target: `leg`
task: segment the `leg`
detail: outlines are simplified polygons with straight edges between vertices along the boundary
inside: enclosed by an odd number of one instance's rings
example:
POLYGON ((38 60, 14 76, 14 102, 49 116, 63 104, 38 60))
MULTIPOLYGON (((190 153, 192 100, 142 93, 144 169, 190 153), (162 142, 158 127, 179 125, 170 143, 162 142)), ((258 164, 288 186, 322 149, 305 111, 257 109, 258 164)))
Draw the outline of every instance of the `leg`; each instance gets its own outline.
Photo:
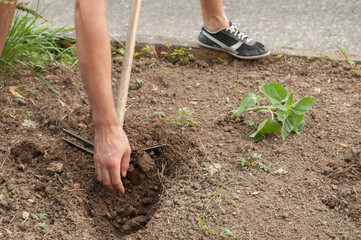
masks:
POLYGON ((121 181, 120 175, 125 176, 129 164, 130 152, 130 148, 127 137, 119 124, 113 100, 111 81, 111 51, 106 19, 106 14, 107 0, 76 0, 75 16, 77 44, 79 60, 82 76, 88 96, 95 128, 94 151, 94 155, 95 167, 98 179, 102 183, 111 190, 124 193, 124 188, 121 181))
POLYGON ((234 25, 230 22, 228 20, 224 10, 222 0, 200 0, 201 4, 203 21, 203 26, 198 38, 198 42, 201 46, 213 49, 224 51, 240 59, 255 59, 264 57, 269 55, 270 51, 262 44, 253 40, 243 33, 234 25))
POLYGON ((0 4, 0 58, 1 58, 3 50, 7 37, 11 25, 15 10, 15 6, 11 5, 6 5, 0 4))
POLYGON ((201 4, 203 23, 206 28, 211 32, 215 32, 223 28, 228 28, 229 26, 229 22, 226 16, 223 6, 222 0, 200 0, 201 4))

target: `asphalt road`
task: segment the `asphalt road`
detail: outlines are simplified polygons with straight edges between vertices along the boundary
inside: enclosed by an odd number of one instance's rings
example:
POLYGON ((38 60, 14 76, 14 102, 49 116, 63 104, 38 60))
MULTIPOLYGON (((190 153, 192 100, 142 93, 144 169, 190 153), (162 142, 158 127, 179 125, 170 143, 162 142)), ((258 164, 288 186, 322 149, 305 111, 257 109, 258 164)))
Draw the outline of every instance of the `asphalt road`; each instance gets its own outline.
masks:
MULTIPOLYGON (((239 26, 241 30, 252 38, 260 41, 271 49, 284 45, 299 50, 336 51, 336 47, 328 43, 324 39, 329 39, 339 44, 349 53, 361 54, 361 0, 342 1, 338 0, 306 0, 302 1, 296 0, 256 0, 252 1, 240 0, 224 0, 224 5, 228 18, 239 26)), ((143 0, 138 31, 138 39, 143 42, 156 43, 162 44, 175 42, 179 45, 190 45, 195 44, 202 22, 199 0, 186 0, 182 1, 166 0, 143 0)), ((52 26, 57 27, 67 25, 74 26, 73 14, 74 10, 74 0, 40 0, 40 9, 46 8, 43 14, 50 21, 52 26)), ((128 22, 132 4, 131 0, 108 0, 108 20, 109 30, 123 41, 126 37, 128 22)))

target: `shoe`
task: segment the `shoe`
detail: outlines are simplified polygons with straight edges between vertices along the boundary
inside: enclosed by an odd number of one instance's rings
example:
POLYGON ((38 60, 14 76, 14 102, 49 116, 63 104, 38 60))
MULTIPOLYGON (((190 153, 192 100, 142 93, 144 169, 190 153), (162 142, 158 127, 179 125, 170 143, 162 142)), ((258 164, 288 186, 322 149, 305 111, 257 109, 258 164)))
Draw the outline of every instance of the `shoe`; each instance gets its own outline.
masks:
POLYGON ((200 33, 198 37, 198 42, 201 46, 213 49, 224 51, 238 58, 243 59, 256 59, 268 56, 270 52, 264 45, 258 42, 251 39, 246 35, 244 33, 240 32, 238 28, 230 22, 230 27, 222 29, 216 32, 209 32, 203 25, 200 33))

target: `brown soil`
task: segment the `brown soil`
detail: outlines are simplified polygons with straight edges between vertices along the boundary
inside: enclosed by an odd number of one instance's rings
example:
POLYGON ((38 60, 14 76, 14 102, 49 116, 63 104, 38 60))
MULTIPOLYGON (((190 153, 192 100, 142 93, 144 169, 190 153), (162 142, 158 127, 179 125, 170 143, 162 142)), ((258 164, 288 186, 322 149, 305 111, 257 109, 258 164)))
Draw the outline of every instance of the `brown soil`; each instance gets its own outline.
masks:
MULTIPOLYGON (((220 62, 198 60, 193 63, 171 62, 155 58, 142 57, 134 61, 132 77, 142 79, 142 84, 131 82, 125 126, 133 151, 128 175, 124 180, 126 195, 119 195, 108 191, 96 181, 92 156, 71 147, 62 141, 63 136, 72 139, 61 130, 65 128, 89 140, 93 140, 93 130, 86 98, 78 68, 51 66, 42 75, 61 93, 58 97, 28 71, 23 70, 16 76, 2 78, 0 93, 0 227, 0 239, 252 239, 361 239, 361 161, 360 157, 361 145, 360 131, 361 117, 361 78, 359 66, 352 68, 343 62, 285 56, 281 58, 271 57, 257 61, 242 61, 231 59, 220 62), (310 119, 300 135, 292 134, 283 142, 279 134, 272 134, 256 144, 247 138, 254 130, 245 120, 260 122, 266 114, 248 113, 236 120, 231 115, 247 92, 257 92, 260 82, 280 82, 298 97, 313 96, 318 100, 308 115, 310 119), (261 162, 270 168, 268 172, 256 167, 242 167, 236 160, 240 152, 244 156, 260 155, 261 162), (195 127, 174 124, 182 107, 190 110, 192 119, 198 123, 195 127), (33 100, 21 101, 7 90, 16 85, 20 94, 33 100), (146 153, 140 149, 161 144, 167 145, 146 153), (274 174, 279 169, 283 169, 287 173, 274 174), (154 112, 165 112, 155 116, 154 112)), ((113 72, 114 90, 120 77, 122 57, 113 59, 113 72)))

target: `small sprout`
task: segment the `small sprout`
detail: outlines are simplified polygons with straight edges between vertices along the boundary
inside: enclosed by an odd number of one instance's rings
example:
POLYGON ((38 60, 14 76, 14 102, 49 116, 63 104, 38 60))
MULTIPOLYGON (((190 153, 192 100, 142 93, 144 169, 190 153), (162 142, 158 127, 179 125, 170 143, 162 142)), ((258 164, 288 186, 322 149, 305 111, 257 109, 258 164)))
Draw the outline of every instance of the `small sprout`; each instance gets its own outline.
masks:
POLYGON ((307 56, 307 60, 310 60, 314 57, 311 55, 309 56, 307 56))
POLYGON ((155 112, 152 114, 156 117, 157 117, 161 118, 165 116, 165 113, 163 112, 155 112))
POLYGON ((283 54, 280 54, 275 57, 278 59, 279 59, 283 57, 283 54))
POLYGON ((154 63, 152 63, 148 65, 148 68, 151 69, 154 67, 154 63))
POLYGON ((224 237, 234 236, 234 234, 230 231, 232 230, 226 229, 225 228, 225 232, 219 236, 226 238, 224 237))
POLYGON ((173 46, 170 44, 165 44, 166 48, 169 49, 173 46))
POLYGON ((38 223, 39 228, 40 226, 41 231, 45 233, 46 231, 46 224, 44 223, 38 223))
POLYGON ((330 40, 324 39, 328 42, 336 46, 337 48, 338 46, 338 48, 344 56, 346 60, 347 64, 349 64, 351 66, 355 65, 355 62, 350 59, 346 51, 338 44, 330 40))
POLYGON ((288 46, 292 44, 288 42, 287 42, 283 42, 282 41, 281 46, 288 46))
POLYGON ((32 111, 26 111, 26 113, 29 117, 30 116, 32 115, 32 111))
POLYGON ((39 213, 38 215, 40 219, 46 219, 47 218, 47 214, 45 213, 39 213))
POLYGON ((143 80, 139 78, 134 78, 136 79, 132 79, 131 82, 135 82, 139 84, 143 84, 143 80))

